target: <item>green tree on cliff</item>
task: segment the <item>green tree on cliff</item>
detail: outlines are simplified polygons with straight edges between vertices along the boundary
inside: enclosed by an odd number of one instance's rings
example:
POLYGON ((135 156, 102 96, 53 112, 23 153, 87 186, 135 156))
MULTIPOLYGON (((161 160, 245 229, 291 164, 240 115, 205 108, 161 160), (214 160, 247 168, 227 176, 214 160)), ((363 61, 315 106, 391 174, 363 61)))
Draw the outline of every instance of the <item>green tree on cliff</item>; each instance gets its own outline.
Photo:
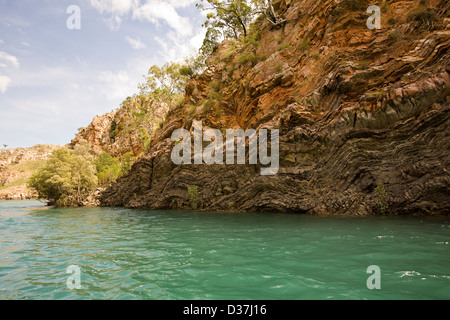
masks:
POLYGON ((204 27, 219 30, 225 38, 233 38, 238 39, 241 35, 246 36, 248 24, 251 22, 253 9, 250 1, 244 0, 203 0, 196 6, 201 9, 210 11, 207 15, 207 20, 204 25, 204 27), (209 6, 205 8, 204 2, 208 2, 209 6))
POLYGON ((273 0, 252 0, 253 5, 256 9, 253 14, 264 14, 267 19, 273 26, 277 26, 282 24, 286 22, 287 20, 279 17, 276 13, 273 6, 272 1, 273 0))
POLYGON ((140 94, 152 97, 157 102, 166 104, 170 109, 182 101, 184 94, 186 83, 188 77, 184 74, 181 73, 182 64, 172 62, 168 62, 164 66, 160 67, 156 65, 150 67, 145 83, 139 85, 140 94))
POLYGON ((272 0, 201 0, 195 5, 200 9, 208 12, 206 21, 203 26, 207 29, 203 45, 200 50, 201 54, 205 56, 211 53, 216 45, 222 38, 227 39, 238 39, 242 37, 246 38, 248 34, 250 23, 254 20, 257 15, 264 15, 272 25, 280 25, 287 20, 280 19, 276 13, 272 4, 272 0))
POLYGON ((66 148, 61 148, 53 152, 45 166, 30 178, 28 185, 37 191, 40 197, 48 200, 53 204, 60 206, 75 206, 80 205, 87 195, 97 187, 97 183, 96 168, 90 160, 78 152, 73 151, 66 148))
POLYGON ((106 186, 116 181, 122 174, 121 169, 121 164, 119 159, 113 157, 108 153, 105 152, 96 159, 94 163, 96 167, 97 171, 98 182, 100 186, 106 186))
POLYGON ((232 38, 237 39, 242 36, 247 37, 248 26, 251 21, 253 10, 249 1, 245 0, 201 0, 201 2, 196 5, 199 9, 207 11, 207 19, 203 26, 207 29, 206 34, 201 51, 202 55, 206 56, 212 52, 215 46, 220 40, 222 38, 228 39, 232 38), (204 5, 206 1, 209 5, 204 5))

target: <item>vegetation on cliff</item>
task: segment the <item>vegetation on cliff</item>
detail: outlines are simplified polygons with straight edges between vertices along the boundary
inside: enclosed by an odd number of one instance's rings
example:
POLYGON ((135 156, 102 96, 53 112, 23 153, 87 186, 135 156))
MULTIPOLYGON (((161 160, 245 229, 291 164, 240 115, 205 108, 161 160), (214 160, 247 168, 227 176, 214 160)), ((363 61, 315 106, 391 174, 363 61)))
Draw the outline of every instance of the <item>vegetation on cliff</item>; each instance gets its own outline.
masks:
MULTIPOLYGON (((99 117, 95 117, 92 123, 86 128, 80 128, 79 132, 68 146, 72 149, 83 140, 87 140, 97 155, 106 152, 121 160, 124 156, 130 154, 136 159, 145 154, 148 149, 157 130, 161 128, 168 118, 185 104, 185 91, 187 83, 204 72, 207 66, 215 62, 207 60, 223 39, 234 39, 239 42, 238 47, 251 45, 256 46, 260 33, 260 25, 264 17, 275 25, 283 22, 274 11, 271 0, 251 0, 227 1, 210 0, 199 2, 197 7, 208 12, 205 25, 207 32, 203 45, 197 54, 187 58, 182 62, 169 62, 162 66, 155 65, 150 67, 144 82, 138 86, 139 93, 125 99, 118 109, 109 114, 99 117)), ((220 100, 220 87, 212 86, 209 98, 201 102, 205 113, 214 110, 219 116, 222 112, 219 108, 211 108, 215 100, 220 100)), ((264 55, 250 55, 242 55, 240 62, 245 65, 247 61, 256 61, 264 59, 264 55)), ((229 57, 237 53, 230 52, 229 57)), ((192 109, 192 117, 196 110, 192 109)))
POLYGON ((106 187, 113 183, 121 176, 128 173, 132 164, 132 157, 129 153, 123 157, 122 161, 105 152, 97 156, 93 154, 91 146, 85 141, 76 146, 73 150, 65 147, 56 149, 51 155, 48 160, 42 163, 36 173, 32 175, 28 182, 28 187, 36 191, 40 199, 48 200, 51 205, 55 205, 61 207, 80 206, 85 204, 87 198, 93 194, 96 189, 106 187))
POLYGON ((199 56, 184 64, 168 64, 162 67, 152 67, 145 88, 140 95, 132 97, 112 116, 106 131, 114 140, 97 143, 95 130, 90 131, 101 152, 106 151, 119 158, 132 149, 137 160, 130 172, 117 180, 102 195, 102 205, 167 209, 197 208, 212 210, 273 211, 325 214, 353 214, 444 213, 450 211, 448 166, 450 162, 449 141, 444 137, 449 118, 449 47, 448 2, 441 0, 432 1, 390 0, 381 3, 383 29, 370 31, 367 27, 369 1, 291 0, 262 1, 262 10, 255 1, 226 1, 206 0, 198 6, 204 9, 214 8, 206 18, 207 35, 199 56), (274 177, 260 177, 255 166, 175 166, 169 159, 174 143, 169 139, 174 130, 181 128, 192 131, 193 120, 202 121, 205 127, 222 130, 229 128, 276 128, 280 130, 280 172, 274 177), (163 104, 164 113, 148 133, 145 146, 138 146, 141 123, 136 119, 150 117, 163 104), (150 96, 154 98, 156 109, 140 109, 150 96), (178 90, 171 90, 164 86, 175 78, 178 90))
POLYGON ((254 21, 256 16, 264 17, 274 26, 280 25, 286 22, 286 19, 281 19, 275 11, 271 0, 202 0, 195 6, 207 12, 207 19, 204 25, 207 31, 200 53, 205 56, 213 52, 218 43, 222 39, 236 39, 247 38, 250 32, 249 28, 251 23, 254 21))
POLYGON ((44 167, 31 177, 29 181, 29 187, 34 188, 38 193, 40 198, 49 200, 53 204, 60 206, 70 206, 77 205, 83 201, 92 190, 96 188, 98 181, 95 168, 89 156, 76 150, 77 151, 70 150, 66 148, 62 148, 54 151, 44 167))
POLYGON ((427 214, 446 213, 450 212, 449 188, 450 143, 445 134, 449 124, 449 8, 448 1, 388 0, 378 4, 381 10, 382 28, 372 30, 367 28, 369 1, 291 0, 275 0, 271 3, 280 24, 274 24, 267 14, 255 15, 244 28, 239 26, 241 19, 232 19, 234 7, 251 3, 236 1, 204 1, 205 7, 210 4, 223 11, 208 15, 207 27, 212 27, 206 41, 212 53, 206 60, 207 71, 188 81, 183 104, 169 113, 166 120, 153 137, 147 153, 137 161, 130 173, 109 187, 102 195, 102 205, 167 209, 192 209, 192 189, 196 186, 198 208, 207 210, 272 211, 324 214, 385 214, 418 213, 427 214), (204 127, 222 130, 229 128, 276 128, 280 130, 280 172, 274 177, 260 177, 255 166, 176 166, 169 160, 173 144, 170 140, 172 132, 181 127, 191 132, 194 119, 203 122, 204 127))

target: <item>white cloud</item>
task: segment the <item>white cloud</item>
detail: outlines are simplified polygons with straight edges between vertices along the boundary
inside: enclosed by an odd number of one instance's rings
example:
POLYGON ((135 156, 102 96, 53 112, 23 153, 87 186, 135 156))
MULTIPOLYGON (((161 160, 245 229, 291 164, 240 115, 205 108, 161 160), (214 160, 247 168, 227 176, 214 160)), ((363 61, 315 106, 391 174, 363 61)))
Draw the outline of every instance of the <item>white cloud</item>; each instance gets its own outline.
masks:
POLYGON ((115 15, 123 15, 129 12, 132 8, 132 7, 138 3, 138 1, 134 0, 90 0, 91 5, 96 9, 102 14, 107 13, 115 15))
POLYGON ((5 76, 0 76, 0 91, 1 93, 5 93, 11 81, 11 79, 5 76))
POLYGON ((166 61, 181 61, 185 58, 194 54, 201 46, 203 42, 205 35, 205 29, 199 28, 193 36, 187 38, 181 36, 175 32, 169 32, 164 38, 162 37, 155 36, 155 40, 160 46, 162 50, 159 53, 164 57, 166 61))
POLYGON ((133 49, 138 50, 146 48, 146 46, 143 42, 138 39, 136 39, 132 38, 128 36, 126 38, 127 41, 133 49))
POLYGON ((113 31, 117 31, 121 28, 120 27, 122 20, 120 16, 114 16, 109 18, 103 19, 104 23, 113 31))
POLYGON ((206 34, 206 30, 202 28, 203 29, 198 30, 197 34, 192 37, 189 42, 191 49, 193 49, 198 50, 203 44, 206 34))
POLYGON ((176 8, 184 8, 196 3, 197 3, 197 0, 169 0, 170 4, 176 8))
POLYGON ((105 24, 112 30, 115 31, 119 30, 122 20, 121 16, 123 16, 129 13, 135 7, 139 4, 139 0, 90 0, 90 4, 98 11, 102 14, 107 14, 111 17, 104 19, 105 24))
POLYGON ((27 47, 31 47, 31 45, 29 43, 25 42, 21 42, 22 45, 27 47))
POLYGON ((187 37, 192 35, 193 28, 189 18, 180 16, 176 9, 181 8, 185 8, 197 2, 197 0, 110 0, 89 0, 91 5, 102 14, 106 14, 110 16, 103 20, 109 28, 115 31, 119 30, 123 17, 131 13, 132 20, 147 21, 152 23, 158 25, 162 22, 166 23, 169 27, 177 32, 180 36, 187 37))
POLYGON ((17 57, 7 54, 9 53, 4 52, 0 52, 0 60, 11 63, 14 67, 15 68, 19 68, 20 65, 18 60, 17 57))
MULTIPOLYGON (((36 51, 30 54, 27 43, 35 47, 38 43, 16 32, 16 27, 27 31, 33 24, 27 21, 18 22, 15 16, 0 21, 0 26, 18 36, 15 51, 8 49, 9 39, 0 38, 0 117, 3 121, 0 127, 0 136, 11 136, 10 144, 53 143, 65 143, 71 140, 78 127, 89 124, 94 115, 109 112, 120 104, 126 97, 138 92, 138 83, 144 81, 143 76, 151 65, 161 65, 170 60, 179 60, 193 53, 203 41, 201 25, 203 18, 192 6, 200 0, 82 0, 96 17, 95 27, 105 25, 92 34, 92 39, 98 47, 91 48, 90 43, 80 43, 78 50, 72 50, 71 41, 68 46, 64 41, 65 28, 55 30, 57 37, 63 41, 58 47, 49 37, 39 38, 39 46, 46 49, 36 51), (122 33, 116 35, 121 42, 112 55, 90 54, 104 49, 111 50, 109 46, 102 47, 110 41, 96 41, 98 36, 115 37, 106 30, 106 25, 113 30, 121 29, 122 33), (127 45, 137 49, 146 45, 147 49, 133 51, 127 45), (18 126, 26 129, 11 135, 18 126), (51 52, 54 58, 50 59, 44 52, 51 52), (161 47, 154 39, 155 35, 159 37, 161 47), (10 29, 5 28, 9 23, 10 29)), ((57 6, 59 11, 49 15, 47 7, 43 12, 50 20, 53 16, 59 21, 66 16, 64 7, 57 6)), ((49 4, 53 1, 45 0, 49 4)))
POLYGON ((157 0, 158 1, 149 1, 144 5, 137 8, 133 11, 133 19, 141 21, 148 21, 153 23, 158 24, 160 20, 166 22, 168 26, 175 30, 176 32, 182 36, 190 36, 192 33, 192 26, 190 22, 189 18, 180 16, 173 5, 166 2, 157 0))
POLYGON ((119 99, 124 99, 128 96, 132 94, 137 84, 130 81, 129 75, 124 71, 120 71, 116 73, 109 71, 105 71, 103 72, 99 72, 97 78, 102 84, 102 88, 105 92, 106 98, 111 101, 119 99))
POLYGON ((116 74, 110 71, 103 71, 105 72, 100 72, 98 76, 98 79, 107 83, 121 83, 129 81, 129 77, 126 72, 122 71, 121 71, 117 73, 116 74))

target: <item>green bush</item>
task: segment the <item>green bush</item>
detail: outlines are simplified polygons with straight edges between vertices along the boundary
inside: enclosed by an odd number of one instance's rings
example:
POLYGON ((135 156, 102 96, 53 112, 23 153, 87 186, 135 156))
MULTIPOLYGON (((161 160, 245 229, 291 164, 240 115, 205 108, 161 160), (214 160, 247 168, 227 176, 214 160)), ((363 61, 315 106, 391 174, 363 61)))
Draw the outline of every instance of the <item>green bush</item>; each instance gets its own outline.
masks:
POLYGON ((208 91, 214 91, 216 92, 220 90, 221 88, 221 82, 218 80, 213 80, 215 81, 211 81, 208 85, 208 91))
POLYGON ((387 40, 394 43, 402 40, 404 35, 403 34, 400 30, 396 29, 389 31, 388 35, 387 36, 387 40))
POLYGON ((170 109, 171 111, 176 110, 181 108, 184 102, 184 95, 179 95, 175 96, 175 97, 173 101, 174 103, 174 107, 170 109))
POLYGON ((182 76, 186 76, 190 78, 193 78, 195 75, 195 73, 192 66, 187 64, 180 67, 180 73, 182 76))
POLYGON ((193 78, 202 72, 206 66, 205 63, 203 56, 197 55, 186 58, 184 63, 180 67, 179 72, 182 77, 187 77, 191 79, 193 78))
MULTIPOLYGON (((141 126, 138 131, 139 142, 140 141, 142 145, 142 150, 146 151, 151 143, 152 139, 152 137, 149 133, 147 128, 142 126, 141 126)), ((165 121, 160 121, 163 122, 165 121)))
POLYGON ((236 52, 232 51, 234 52, 230 52, 226 53, 222 59, 222 61, 227 63, 231 62, 236 54, 236 52))
POLYGON ((46 163, 44 167, 31 177, 28 183, 29 187, 35 189, 41 198, 49 200, 51 204, 59 206, 75 206, 80 205, 87 195, 97 187, 98 180, 96 174, 96 168, 90 160, 82 155, 78 154, 74 151, 64 148, 62 148, 54 151, 46 163))
POLYGON ((310 45, 308 41, 304 40, 300 42, 298 46, 299 49, 304 52, 310 50, 310 45))
POLYGON ((221 101, 223 100, 223 96, 221 92, 222 83, 218 80, 213 80, 215 81, 211 81, 208 85, 208 97, 212 100, 221 101))
POLYGON ((241 65, 245 65, 250 62, 251 62, 252 66, 256 65, 258 62, 263 61, 267 59, 267 57, 265 54, 261 55, 253 54, 242 54, 238 59, 238 63, 241 65))
POLYGON ((281 45, 278 49, 278 51, 287 50, 285 49, 290 49, 291 47, 291 45, 287 44, 283 44, 285 45, 281 45))
POLYGON ((389 204, 388 195, 385 189, 385 187, 383 183, 379 183, 377 187, 376 187, 374 191, 376 196, 377 206, 378 213, 383 215, 387 213, 389 208, 389 204))
POLYGON ((249 33, 247 35, 244 40, 244 46, 252 45, 256 48, 258 48, 261 35, 260 23, 253 23, 250 27, 249 33))
POLYGON ((118 131, 117 124, 115 120, 113 120, 111 124, 110 130, 109 132, 110 134, 110 138, 113 140, 115 140, 116 135, 117 137, 118 131))
POLYGON ((423 7, 419 7, 419 8, 414 9, 408 13, 407 18, 407 22, 415 22, 420 23, 421 26, 425 26, 432 27, 435 23, 440 22, 440 18, 436 11, 433 9, 428 9, 423 7))
POLYGON ((319 60, 320 58, 320 54, 316 52, 314 53, 312 53, 311 56, 314 60, 319 60))
POLYGON ((204 100, 202 107, 202 114, 205 115, 210 112, 213 107, 215 104, 214 100, 210 99, 205 101, 204 100))
POLYGON ((109 153, 105 153, 101 154, 94 163, 96 167, 97 171, 97 176, 99 185, 106 186, 116 181, 120 177, 121 173, 121 165, 119 159, 112 157, 109 153))
POLYGON ((193 210, 197 210, 198 208, 198 186, 188 186, 188 190, 189 202, 193 210))
POLYGON ((189 118, 193 118, 195 116, 196 112, 196 106, 194 105, 190 105, 186 110, 186 114, 189 118))
POLYGON ((227 74, 229 78, 232 78, 233 75, 235 70, 235 66, 232 64, 228 66, 227 65, 226 71, 227 69, 227 74))
POLYGON ((280 62, 275 65, 275 70, 277 73, 281 73, 283 70, 283 63, 280 62))
POLYGON ((128 174, 132 167, 136 159, 136 158, 133 153, 129 152, 122 157, 121 162, 121 171, 120 175, 123 175, 128 174))

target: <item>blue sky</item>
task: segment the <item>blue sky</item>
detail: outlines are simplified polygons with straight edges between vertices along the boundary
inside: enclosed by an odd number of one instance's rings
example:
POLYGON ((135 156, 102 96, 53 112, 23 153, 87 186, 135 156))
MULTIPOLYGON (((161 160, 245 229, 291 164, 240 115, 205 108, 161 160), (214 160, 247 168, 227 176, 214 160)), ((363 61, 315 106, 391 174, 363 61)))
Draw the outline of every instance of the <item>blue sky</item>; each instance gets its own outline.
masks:
POLYGON ((195 52, 203 41, 204 31, 201 26, 205 16, 194 6, 197 0, 5 0, 0 0, 0 147, 7 143, 8 148, 29 147, 38 144, 67 144, 81 127, 87 126, 95 115, 101 115, 117 108, 126 97, 138 92, 138 86, 151 65, 179 60, 195 52), (67 8, 72 5, 79 6, 81 15, 81 30, 68 30, 66 21, 72 15, 67 13, 67 8))

